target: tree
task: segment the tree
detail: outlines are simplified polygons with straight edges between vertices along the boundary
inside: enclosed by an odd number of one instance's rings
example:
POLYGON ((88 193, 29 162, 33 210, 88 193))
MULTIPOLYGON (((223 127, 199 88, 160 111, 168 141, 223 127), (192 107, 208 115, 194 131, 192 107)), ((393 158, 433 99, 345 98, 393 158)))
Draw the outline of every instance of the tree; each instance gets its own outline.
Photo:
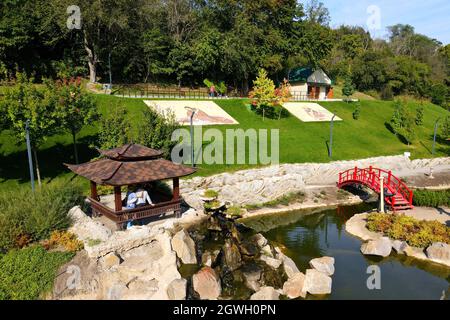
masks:
POLYGON ((407 107, 406 102, 398 100, 395 103, 394 111, 393 115, 391 119, 391 124, 394 131, 397 136, 401 136, 407 143, 409 145, 412 143, 415 137, 415 119, 407 107))
POLYGON ((443 139, 447 139, 450 138, 450 116, 446 116, 443 121, 441 132, 441 136, 443 139))
POLYGON ((128 120, 129 115, 127 110, 125 107, 116 105, 112 107, 110 112, 105 116, 101 116, 100 120, 100 124, 97 147, 101 149, 110 149, 118 147, 131 142, 133 133, 128 120))
POLYGON ((45 141, 47 137, 53 135, 58 130, 58 121, 55 112, 55 99, 54 95, 48 87, 37 88, 33 83, 33 79, 29 79, 23 73, 17 73, 17 84, 11 89, 7 91, 3 102, 11 129, 20 142, 25 142, 26 136, 26 124, 29 120, 29 130, 32 150, 34 157, 38 182, 41 187, 41 177, 39 163, 37 153, 39 146, 45 141))
POLYGON ((327 26, 328 26, 331 20, 330 14, 328 8, 324 7, 326 6, 321 2, 317 0, 309 0, 305 8, 306 18, 307 16, 308 21, 322 25, 327 26))
POLYGON ((80 78, 72 79, 64 79, 53 84, 50 84, 50 88, 56 96, 56 115, 61 128, 70 132, 73 140, 75 162, 79 163, 77 148, 76 136, 85 125, 90 125, 99 118, 96 103, 92 95, 90 94, 84 89, 80 78))
POLYGON ((142 120, 138 125, 136 138, 132 140, 136 142, 151 148, 163 150, 165 157, 170 156, 170 152, 177 142, 172 141, 171 138, 173 132, 180 127, 175 118, 175 115, 171 113, 164 115, 160 115, 158 112, 151 108, 146 108, 142 113, 142 120))
POLYGON ((277 98, 275 91, 275 85, 273 80, 269 79, 266 70, 260 68, 257 78, 253 82, 253 89, 250 93, 250 98, 253 99, 252 104, 257 110, 262 109, 274 103, 277 98))
POLYGON ((355 109, 352 114, 354 120, 358 120, 360 116, 360 112, 361 106, 360 102, 357 102, 355 109))
POLYGON ((423 125, 424 109, 423 102, 421 102, 419 106, 416 110, 415 124, 418 126, 422 126, 423 125))
POLYGON ((355 91, 355 89, 350 77, 348 75, 345 80, 344 85, 342 89, 342 94, 345 96, 347 101, 349 100, 349 97, 353 95, 355 91))

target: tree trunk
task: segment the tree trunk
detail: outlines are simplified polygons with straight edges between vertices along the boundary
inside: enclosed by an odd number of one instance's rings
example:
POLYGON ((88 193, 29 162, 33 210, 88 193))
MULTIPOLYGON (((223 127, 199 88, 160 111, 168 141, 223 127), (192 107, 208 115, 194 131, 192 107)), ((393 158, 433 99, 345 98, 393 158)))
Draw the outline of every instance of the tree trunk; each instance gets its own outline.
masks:
POLYGON ((84 47, 86 51, 88 56, 89 74, 89 78, 91 83, 95 83, 96 81, 96 74, 97 58, 95 54, 91 48, 90 47, 85 33, 84 35, 84 47))
POLYGON ((72 131, 73 142, 74 150, 75 163, 77 164, 79 163, 77 147, 76 136, 76 132, 74 131, 72 131))
POLYGON ((36 148, 33 148, 33 153, 35 161, 36 171, 37 178, 39 187, 41 187, 41 180, 39 164, 37 155, 37 151, 36 148))

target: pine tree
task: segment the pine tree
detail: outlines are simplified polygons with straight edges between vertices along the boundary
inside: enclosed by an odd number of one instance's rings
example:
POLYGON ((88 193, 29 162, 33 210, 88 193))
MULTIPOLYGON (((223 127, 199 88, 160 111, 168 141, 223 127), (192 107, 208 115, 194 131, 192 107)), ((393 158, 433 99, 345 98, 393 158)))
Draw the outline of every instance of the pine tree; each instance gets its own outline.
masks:
POLYGON ((348 75, 345 79, 344 86, 342 89, 342 94, 346 97, 347 103, 348 101, 350 96, 351 96, 354 94, 355 90, 354 86, 350 77, 348 75))

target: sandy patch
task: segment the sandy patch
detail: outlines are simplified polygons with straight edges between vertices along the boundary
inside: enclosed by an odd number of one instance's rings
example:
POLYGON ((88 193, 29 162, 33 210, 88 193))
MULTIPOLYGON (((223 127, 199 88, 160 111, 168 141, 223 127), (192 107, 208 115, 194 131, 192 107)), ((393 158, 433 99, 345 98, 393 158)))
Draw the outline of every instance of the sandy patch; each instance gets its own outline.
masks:
POLYGON ((190 125, 190 118, 192 111, 185 107, 195 108, 198 110, 195 114, 193 120, 193 125, 229 125, 238 124, 238 122, 213 101, 206 101, 166 100, 146 100, 145 102, 148 106, 156 109, 159 113, 164 114, 172 113, 175 115, 176 121, 182 125, 190 125))
MULTIPOLYGON (((327 122, 331 121, 333 114, 323 107, 316 103, 303 103, 289 102, 283 104, 283 107, 289 111, 293 115, 299 119, 304 122, 327 122)), ((342 121, 342 119, 336 116, 334 120, 337 121, 342 121)))

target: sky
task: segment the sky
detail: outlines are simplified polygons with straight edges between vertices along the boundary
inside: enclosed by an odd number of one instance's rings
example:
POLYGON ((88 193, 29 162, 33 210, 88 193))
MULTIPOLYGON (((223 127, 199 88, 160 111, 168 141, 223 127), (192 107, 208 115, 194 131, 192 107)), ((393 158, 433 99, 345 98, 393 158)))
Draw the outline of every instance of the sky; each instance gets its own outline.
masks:
MULTIPOLYGON (((399 23, 412 25, 415 29, 416 33, 420 33, 436 39, 445 45, 450 43, 450 0, 321 0, 329 10, 331 17, 331 27, 337 27, 342 24, 353 25, 359 25, 370 31, 373 37, 381 38, 385 38, 387 34, 386 27, 392 25, 399 23)), ((300 2, 305 3, 306 1, 301 0, 300 2)))

